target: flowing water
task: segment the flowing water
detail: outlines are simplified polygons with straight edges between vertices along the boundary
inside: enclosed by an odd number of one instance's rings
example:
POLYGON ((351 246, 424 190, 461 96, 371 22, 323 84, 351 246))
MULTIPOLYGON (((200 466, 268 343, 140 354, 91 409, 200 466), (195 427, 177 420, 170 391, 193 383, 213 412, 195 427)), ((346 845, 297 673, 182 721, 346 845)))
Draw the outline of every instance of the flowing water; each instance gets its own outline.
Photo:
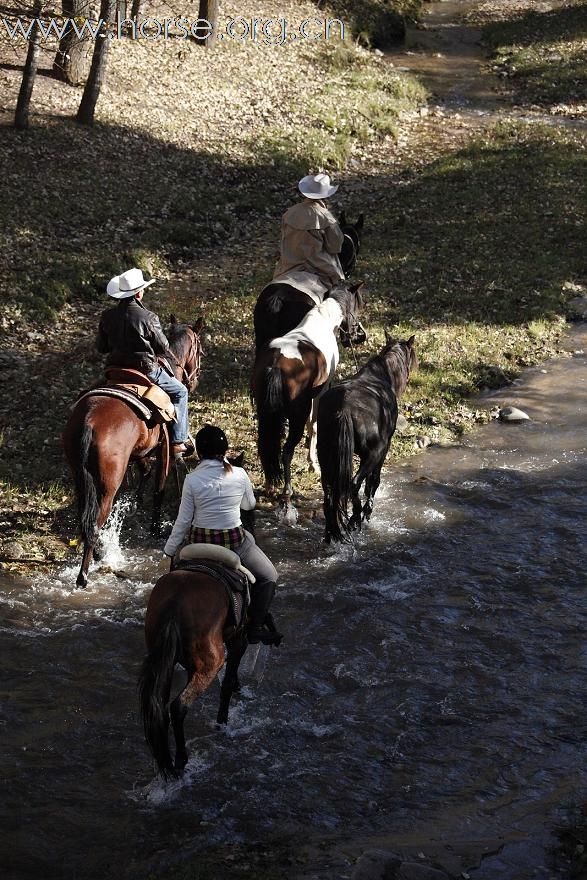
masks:
POLYGON ((135 681, 143 650, 142 623, 147 593, 164 566, 159 549, 120 548, 113 525, 107 571, 96 571, 87 591, 74 591, 75 568, 30 582, 3 583, 3 662, 2 733, 5 774, 0 836, 8 877, 145 878, 213 847, 227 855, 235 843, 270 845, 289 868, 269 876, 343 878, 352 875, 352 862, 366 847, 381 846, 468 870, 472 878, 559 876, 535 870, 546 864, 550 828, 564 806, 585 795, 585 721, 584 688, 587 659, 583 524, 587 519, 587 448, 586 329, 577 329, 569 344, 575 355, 530 372, 521 383, 484 401, 519 404, 532 419, 517 425, 494 422, 477 430, 462 446, 433 449, 392 469, 378 493, 373 521, 353 547, 337 551, 320 547, 320 523, 307 519, 285 532, 267 515, 261 539, 282 572, 276 612, 287 639, 279 650, 263 649, 224 731, 215 728, 218 687, 212 688, 187 716, 187 731, 192 753, 184 778, 166 786, 155 778, 137 719, 135 681))
MULTIPOLYGON (((268 849, 268 878, 352 878, 354 863, 364 850, 383 849, 478 880, 559 877, 549 858, 553 826, 568 806, 586 798, 584 687, 587 664, 584 531, 587 511, 587 329, 577 328, 568 343, 575 355, 528 373, 519 384, 483 401, 488 407, 500 402, 519 405, 532 419, 515 425, 492 421, 455 448, 433 449, 392 469, 381 484, 372 521, 353 548, 322 548, 320 522, 303 518, 295 529, 280 528, 272 516, 263 517, 260 541, 281 570, 281 586, 274 610, 287 639, 279 650, 263 649, 246 662, 243 693, 233 702, 228 728, 219 731, 214 722, 220 690, 213 686, 185 720, 191 755, 183 780, 164 785, 155 777, 137 715, 136 679, 143 652, 142 624, 148 592, 165 567, 160 548, 128 536, 129 517, 112 520, 106 559, 84 592, 74 590, 77 566, 31 582, 2 578, 1 585, 3 681, 0 715, 4 772, 0 835, 2 876, 12 880, 164 877, 199 854, 216 853, 219 877, 230 877, 235 845, 268 849)), ((458 56, 453 31, 443 51, 453 54, 450 78, 441 61, 428 64, 437 91, 449 103, 493 100, 480 83, 475 33, 464 28, 458 37, 463 51, 458 56)), ((429 4, 437 39, 451 30, 457 3, 429 4)), ((430 55, 419 53, 420 71, 430 55)))

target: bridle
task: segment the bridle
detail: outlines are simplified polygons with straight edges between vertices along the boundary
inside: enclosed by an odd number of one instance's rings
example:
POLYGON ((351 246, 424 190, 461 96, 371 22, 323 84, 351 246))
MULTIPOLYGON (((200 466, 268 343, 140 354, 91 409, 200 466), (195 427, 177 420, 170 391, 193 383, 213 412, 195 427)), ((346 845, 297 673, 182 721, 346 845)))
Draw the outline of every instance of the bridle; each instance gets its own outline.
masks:
POLYGON ((356 368, 358 369, 358 361, 353 342, 353 336, 358 330, 362 330, 365 337, 367 336, 365 329, 359 319, 355 314, 351 307, 348 307, 346 316, 345 316, 348 329, 347 331, 340 329, 340 334, 346 338, 351 349, 355 363, 356 368))
POLYGON ((169 351, 177 367, 182 373, 182 383, 189 391, 195 379, 199 378, 201 371, 201 361, 204 354, 199 334, 194 331, 192 327, 188 327, 187 331, 190 336, 190 349, 184 363, 179 360, 173 351, 169 351), (186 366, 192 359, 194 365, 192 370, 188 373, 186 366))

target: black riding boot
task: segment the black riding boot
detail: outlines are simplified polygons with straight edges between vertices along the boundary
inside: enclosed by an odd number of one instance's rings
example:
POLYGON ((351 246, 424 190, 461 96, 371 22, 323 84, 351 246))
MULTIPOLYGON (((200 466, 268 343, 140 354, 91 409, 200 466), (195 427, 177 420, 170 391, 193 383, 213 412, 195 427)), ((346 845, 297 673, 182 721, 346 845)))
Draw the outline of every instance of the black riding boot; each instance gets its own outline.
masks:
POLYGON ((278 646, 283 638, 276 628, 269 610, 277 586, 273 581, 251 586, 251 603, 249 609, 249 622, 247 632, 247 639, 250 644, 262 643, 268 645, 278 646))

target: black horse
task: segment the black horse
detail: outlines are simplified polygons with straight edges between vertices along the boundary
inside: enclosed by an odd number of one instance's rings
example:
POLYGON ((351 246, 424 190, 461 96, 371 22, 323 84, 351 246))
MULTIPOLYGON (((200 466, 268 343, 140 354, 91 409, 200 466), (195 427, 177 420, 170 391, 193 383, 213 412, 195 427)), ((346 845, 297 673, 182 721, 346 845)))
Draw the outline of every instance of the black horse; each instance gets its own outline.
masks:
MULTIPOLYGON (((317 303, 311 296, 288 284, 282 283, 268 284, 260 294, 254 309, 255 348, 257 352, 265 347, 270 340, 281 336, 295 328, 317 303)), ((348 223, 343 211, 338 219, 344 239, 340 255, 341 266, 347 279, 355 267, 357 255, 359 251, 364 220, 364 215, 360 214, 356 224, 348 223)))
POLYGON ((396 427, 398 412, 397 400, 405 389, 411 372, 417 365, 413 336, 406 341, 395 342, 390 337, 380 353, 372 357, 355 376, 327 390, 321 398, 317 418, 317 452, 324 495, 325 541, 349 541, 351 529, 360 529, 363 520, 369 520, 373 507, 373 498, 380 482, 380 473, 396 427), (358 494, 365 480, 365 504, 361 506, 358 494), (353 454, 359 457, 360 465, 353 478, 353 454), (352 517, 348 520, 348 502, 352 502, 352 517))

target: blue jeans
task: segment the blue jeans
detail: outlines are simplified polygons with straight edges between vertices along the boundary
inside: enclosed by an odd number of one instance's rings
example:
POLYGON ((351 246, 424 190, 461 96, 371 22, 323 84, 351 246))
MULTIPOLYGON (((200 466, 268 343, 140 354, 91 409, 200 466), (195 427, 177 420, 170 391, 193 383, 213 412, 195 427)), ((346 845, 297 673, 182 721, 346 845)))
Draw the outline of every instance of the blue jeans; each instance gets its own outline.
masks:
POLYGON ((158 365, 154 370, 147 374, 148 378, 168 394, 175 407, 176 421, 168 423, 170 439, 171 443, 181 443, 187 441, 189 432, 188 423, 188 392, 186 387, 177 379, 169 374, 158 365))

